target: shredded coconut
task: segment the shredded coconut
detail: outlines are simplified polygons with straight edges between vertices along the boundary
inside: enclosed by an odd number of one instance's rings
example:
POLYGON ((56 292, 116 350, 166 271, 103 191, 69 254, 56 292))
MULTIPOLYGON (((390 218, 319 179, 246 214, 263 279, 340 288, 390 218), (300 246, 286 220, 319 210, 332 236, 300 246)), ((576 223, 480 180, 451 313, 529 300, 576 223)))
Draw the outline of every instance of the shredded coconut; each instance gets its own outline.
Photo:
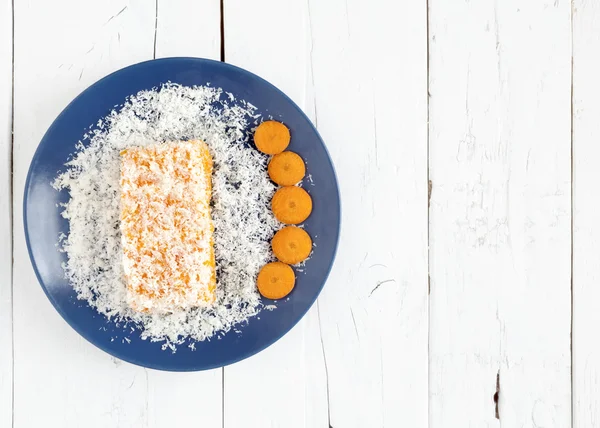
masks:
POLYGON ((248 124, 258 116, 255 107, 243 101, 236 102, 232 94, 224 94, 221 89, 210 87, 186 87, 169 83, 152 90, 139 92, 98 122, 95 129, 90 129, 76 146, 76 152, 52 185, 58 190, 67 189, 71 198, 64 206, 63 217, 69 221, 70 230, 68 236, 60 235, 60 247, 68 256, 63 270, 79 297, 118 325, 132 323, 141 330, 141 338, 164 342, 163 349, 172 349, 187 340, 200 341, 221 336, 239 324, 258 314, 261 308, 260 298, 255 285, 255 279, 261 266, 272 260, 269 241, 280 225, 270 211, 270 201, 275 190, 266 173, 267 157, 248 145, 248 124), (215 228, 214 239, 217 273, 216 303, 208 308, 194 308, 166 314, 146 314, 134 311, 127 304, 122 262, 121 233, 119 229, 120 151, 130 147, 141 147, 171 141, 184 141, 192 139, 202 140, 208 144, 214 162, 212 204, 211 212, 215 228))

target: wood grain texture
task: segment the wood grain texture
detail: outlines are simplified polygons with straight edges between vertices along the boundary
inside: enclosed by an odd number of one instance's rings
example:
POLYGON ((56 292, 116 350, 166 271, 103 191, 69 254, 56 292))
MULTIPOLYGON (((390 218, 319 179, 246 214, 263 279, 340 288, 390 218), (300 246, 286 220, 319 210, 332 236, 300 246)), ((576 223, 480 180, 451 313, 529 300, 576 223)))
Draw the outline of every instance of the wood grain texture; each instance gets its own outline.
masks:
POLYGON ((318 128, 328 147, 338 174, 342 203, 342 230, 339 250, 332 273, 318 302, 328 380, 330 426, 335 427, 427 427, 427 341, 428 320, 427 265, 427 14, 425 1, 406 2, 345 0, 311 1, 309 3, 308 25, 310 36, 311 77, 309 91, 314 104, 307 109, 314 111, 318 128))
MULTIPOLYGON (((16 31, 15 60, 15 172, 14 193, 19 201, 14 207, 15 229, 15 269, 19 274, 15 281, 15 372, 15 427, 47 426, 54 427, 162 427, 176 424, 183 425, 197 424, 208 427, 222 427, 221 374, 219 370, 186 375, 156 372, 131 365, 112 358, 83 340, 62 320, 45 297, 33 274, 22 233, 22 211, 20 202, 27 170, 34 151, 44 132, 63 107, 85 87, 107 74, 127 65, 153 58, 156 35, 158 54, 166 56, 178 54, 180 45, 190 46, 187 38, 197 38, 193 55, 215 57, 214 35, 210 40, 201 37, 195 28, 174 30, 171 24, 157 29, 156 3, 143 0, 94 2, 29 0, 15 2, 16 31), (31 403, 36 403, 35 411, 31 411, 31 403), (161 39, 170 41, 163 46, 161 39)), ((166 14, 184 15, 186 10, 183 4, 177 4, 178 11, 166 10, 166 14)), ((218 22, 218 14, 211 19, 218 22)))
POLYGON ((0 427, 10 427, 12 423, 12 375, 13 353, 12 320, 12 252, 11 196, 11 174, 12 122, 12 8, 10 0, 0 0, 0 344, 0 427))
MULTIPOLYGON (((326 427, 328 422, 326 377, 316 307, 313 307, 302 321, 287 335, 271 347, 255 356, 225 369, 224 397, 225 411, 224 428, 265 427, 326 427)), ((242 0, 224 0, 225 57, 228 62, 249 70, 268 80, 286 93, 302 108, 307 105, 307 85, 309 81, 310 51, 306 1, 291 0, 283 2, 276 0, 264 0, 249 2, 242 0)), ((293 150, 293 140, 289 149, 293 150)))
POLYGON ((493 427, 567 427, 571 425, 570 368, 570 92, 571 40, 569 3, 556 1, 525 2, 513 1, 448 2, 430 0, 430 175, 432 182, 430 221, 431 294, 430 299, 430 428, 454 426, 493 427), (499 373, 499 400, 497 420, 494 399, 499 373))
POLYGON ((184 374, 151 371, 116 360, 81 339, 59 316, 43 294, 32 271, 23 236, 21 200, 29 162, 42 135, 63 107, 88 85, 123 66, 157 57, 192 56, 220 58, 220 0, 113 0, 90 2, 71 0, 15 0, 14 182, 11 190, 12 50, 11 0, 0 0, 0 344, 0 427, 162 427, 174 425, 215 428, 540 427, 600 427, 600 348, 595 329, 598 322, 600 237, 596 225, 599 139, 600 3, 586 0, 566 1, 490 0, 455 2, 424 0, 408 2, 345 0, 224 0, 225 59, 273 82, 306 111, 325 140, 337 170, 343 202, 342 233, 337 261, 319 301, 288 335, 260 354, 222 370, 184 374), (573 356, 571 395, 571 220, 573 224, 573 356), (14 233, 14 300, 11 304, 12 237, 14 233), (10 193, 13 197, 14 230, 11 234, 10 193), (428 177, 432 181, 428 223, 428 177), (571 184, 571 118, 573 158, 571 184), (430 292, 428 297, 428 235, 430 292))
POLYGON ((600 135, 600 87, 597 82, 600 71, 600 32, 600 3, 588 0, 575 0, 573 4, 573 336, 573 428, 592 428, 600 426, 600 343, 596 329, 600 322, 598 303, 600 299, 600 290, 598 286, 600 279, 600 232, 597 215, 600 197, 597 187, 600 177, 598 165, 600 154, 598 143, 600 135))
POLYGON ((157 4, 156 49, 156 58, 182 56, 193 56, 219 60, 221 40, 220 35, 220 0, 198 0, 194 1, 184 0, 156 0, 157 4))

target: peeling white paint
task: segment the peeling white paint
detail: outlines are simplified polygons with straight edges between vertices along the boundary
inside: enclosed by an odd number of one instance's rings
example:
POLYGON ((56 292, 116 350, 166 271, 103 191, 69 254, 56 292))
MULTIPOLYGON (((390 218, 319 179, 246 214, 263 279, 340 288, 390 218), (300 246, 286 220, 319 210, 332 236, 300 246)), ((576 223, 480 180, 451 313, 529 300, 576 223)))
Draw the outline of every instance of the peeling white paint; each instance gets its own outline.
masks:
POLYGON ((112 71, 155 56, 195 56, 220 58, 220 0, 115 0, 88 2, 73 0, 15 0, 14 212, 14 298, 11 304, 10 154, 12 58, 11 0, 0 0, 0 343, 0 427, 161 427, 175 425, 223 428, 527 427, 600 427, 600 350, 596 331, 600 321, 598 207, 600 108, 597 80, 600 75, 600 3, 595 1, 441 0, 394 2, 387 0, 224 0, 225 58, 272 81, 303 107, 326 141, 337 170, 343 202, 343 229, 337 261, 319 302, 286 337, 262 353, 226 369, 189 374, 155 372, 117 361, 84 341, 61 320, 43 294, 32 272, 22 234, 21 195, 29 163, 39 139, 63 107, 84 88, 112 71), (571 232, 573 236, 573 355, 571 349, 571 232), (571 183, 571 119, 573 123, 573 179, 571 183), (12 323, 14 327, 14 363, 12 359, 12 323), (498 387, 498 420, 494 397, 498 387))

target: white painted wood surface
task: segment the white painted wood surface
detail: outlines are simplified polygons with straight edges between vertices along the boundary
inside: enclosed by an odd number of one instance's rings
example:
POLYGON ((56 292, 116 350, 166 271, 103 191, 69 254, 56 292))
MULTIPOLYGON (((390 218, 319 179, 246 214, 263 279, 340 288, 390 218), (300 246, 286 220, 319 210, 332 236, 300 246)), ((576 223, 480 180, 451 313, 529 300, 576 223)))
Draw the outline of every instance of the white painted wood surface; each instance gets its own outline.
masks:
POLYGON ((427 126, 427 14, 425 2, 341 1, 310 1, 311 64, 314 104, 318 128, 327 144, 337 169, 342 200, 342 232, 337 260, 329 281, 318 301, 329 385, 330 423, 332 427, 419 427, 427 424, 427 126))
POLYGON ((10 427, 12 423, 12 364, 13 360, 12 331, 12 316, 11 289, 12 265, 11 196, 12 106, 12 5, 10 0, 0 0, 0 427, 10 427))
POLYGON ((508 1, 460 2, 446 8, 446 2, 430 1, 430 177, 432 181, 430 220, 430 426, 566 427, 571 425, 570 294, 570 222, 571 54, 570 5, 566 2, 550 1, 530 2, 508 1), (499 372, 499 421, 493 399, 497 386, 499 372))
POLYGON ((592 1, 576 0, 573 4, 573 428, 590 428, 600 426, 600 348, 597 327, 600 323, 600 312, 597 305, 600 300, 600 263, 600 230, 596 216, 600 200, 596 184, 600 179, 598 164, 600 160, 600 150, 598 146, 600 139, 600 88, 598 77, 600 73, 600 3, 592 1))
POLYGON ((0 0, 0 344, 0 427, 160 427, 172 425, 233 428, 496 427, 600 427, 600 339, 598 335, 600 229, 594 216, 600 207, 596 194, 600 135, 600 5, 596 0, 483 1, 297 0, 121 0, 86 2, 74 0, 14 0, 14 107, 13 111, 12 0, 0 0), (307 112, 326 141, 337 170, 343 202, 342 236, 337 261, 318 303, 288 335, 264 352, 228 368, 190 374, 163 373, 128 365, 100 352, 73 332, 52 308, 33 275, 23 238, 21 200, 28 165, 41 136, 62 108, 85 87, 114 70, 155 57, 196 56, 220 59, 222 41, 226 61, 251 70, 279 86, 307 112), (14 174, 11 231, 11 169, 14 174), (432 180, 428 209, 428 180, 432 180))
POLYGON ((202 0, 198 1, 180 0, 156 0, 156 58, 179 56, 193 56, 220 60, 221 39, 220 32, 220 0, 202 0))

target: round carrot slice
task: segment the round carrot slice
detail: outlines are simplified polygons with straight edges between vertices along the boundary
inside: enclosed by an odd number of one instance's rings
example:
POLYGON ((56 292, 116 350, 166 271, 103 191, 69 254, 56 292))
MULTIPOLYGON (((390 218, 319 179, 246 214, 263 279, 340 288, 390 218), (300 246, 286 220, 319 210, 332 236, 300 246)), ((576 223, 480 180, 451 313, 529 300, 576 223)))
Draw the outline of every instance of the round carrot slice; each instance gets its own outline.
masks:
POLYGON ((289 151, 285 151, 274 156, 269 163, 268 168, 268 173, 272 181, 281 186, 289 186, 294 185, 301 181, 305 174, 305 165, 303 159, 296 153, 289 151))
POLYGON ((297 264, 309 257, 312 247, 312 241, 307 232, 300 228, 293 226, 287 226, 277 232, 272 239, 272 248, 275 255, 279 261, 289 264, 297 264))
POLYGON ((309 194, 303 188, 292 186, 288 186, 278 189, 272 199, 272 210, 276 218, 284 224, 296 224, 301 223, 308 218, 312 210, 312 200, 309 194))
POLYGON ((266 154, 273 155, 283 152, 289 144, 290 140, 290 133, 287 127, 280 122, 272 121, 265 121, 258 126, 254 135, 254 141, 257 149, 266 154))
POLYGON ((274 300, 280 299, 288 295, 293 290, 295 283, 295 276, 292 268, 286 264, 279 262, 273 262, 263 266, 259 273, 257 280, 257 286, 260 293, 263 297, 274 300))

